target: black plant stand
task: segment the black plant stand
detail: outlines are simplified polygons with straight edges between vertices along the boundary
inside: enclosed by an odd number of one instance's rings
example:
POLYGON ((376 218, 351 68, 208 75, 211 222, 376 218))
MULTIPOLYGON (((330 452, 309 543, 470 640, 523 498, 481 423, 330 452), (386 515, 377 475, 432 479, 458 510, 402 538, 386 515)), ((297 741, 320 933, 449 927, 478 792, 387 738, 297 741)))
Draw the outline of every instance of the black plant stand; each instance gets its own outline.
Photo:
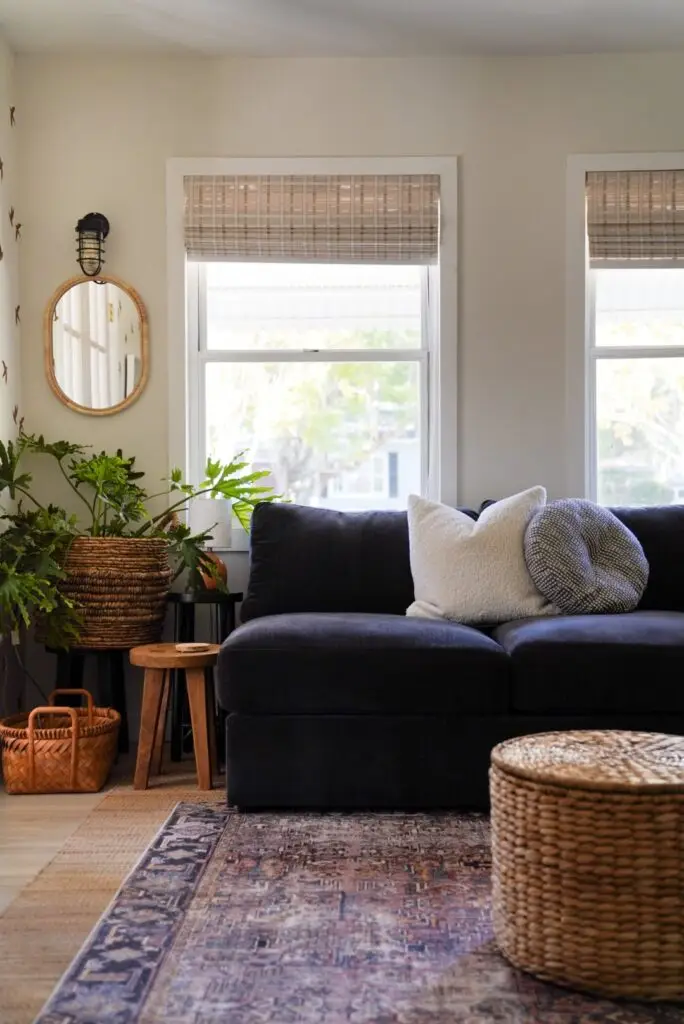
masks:
MULTIPOLYGON (((220 644, 236 628, 236 607, 243 599, 243 594, 239 592, 225 594, 217 590, 172 592, 168 596, 168 601, 173 607, 173 642, 191 642, 195 641, 196 611, 197 606, 210 606, 210 618, 209 641, 220 644)), ((171 760, 180 761, 187 742, 187 751, 191 750, 191 735, 186 690, 179 682, 174 671, 171 680, 171 760)), ((217 723, 218 752, 222 752, 224 747, 224 715, 219 713, 217 723)))
POLYGON ((129 750, 129 734, 127 712, 125 682, 125 661, 128 655, 128 649, 109 649, 105 650, 80 648, 63 651, 47 647, 47 651, 57 655, 56 688, 82 688, 86 656, 96 657, 97 673, 97 700, 101 706, 112 707, 121 714, 121 724, 118 740, 118 751, 126 754, 129 750))

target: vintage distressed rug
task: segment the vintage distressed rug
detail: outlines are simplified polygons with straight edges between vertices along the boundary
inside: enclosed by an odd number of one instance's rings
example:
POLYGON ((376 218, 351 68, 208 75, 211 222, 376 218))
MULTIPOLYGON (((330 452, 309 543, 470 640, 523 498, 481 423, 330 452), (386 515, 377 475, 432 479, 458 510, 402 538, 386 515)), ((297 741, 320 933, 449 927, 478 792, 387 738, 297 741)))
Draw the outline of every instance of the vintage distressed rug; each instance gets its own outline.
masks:
POLYGON ((510 968, 495 950, 490 928, 488 820, 483 816, 447 814, 239 814, 220 806, 179 803, 122 887, 36 1021, 40 1024, 347 1024, 676 1024, 684 1019, 682 1008, 615 1003, 582 996, 539 982, 510 968))

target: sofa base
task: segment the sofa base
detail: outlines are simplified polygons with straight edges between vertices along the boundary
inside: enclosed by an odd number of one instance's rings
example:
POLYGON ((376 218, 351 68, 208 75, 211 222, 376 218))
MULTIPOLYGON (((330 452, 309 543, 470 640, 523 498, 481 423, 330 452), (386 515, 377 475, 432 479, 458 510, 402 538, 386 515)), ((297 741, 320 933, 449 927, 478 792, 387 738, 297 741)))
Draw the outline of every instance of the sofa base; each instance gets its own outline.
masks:
POLYGON ((243 809, 285 808, 300 809, 393 809, 488 808, 488 762, 492 747, 507 738, 535 732, 574 729, 625 729, 684 734, 684 715, 547 716, 489 716, 257 715, 230 713, 226 722, 228 804, 243 809))

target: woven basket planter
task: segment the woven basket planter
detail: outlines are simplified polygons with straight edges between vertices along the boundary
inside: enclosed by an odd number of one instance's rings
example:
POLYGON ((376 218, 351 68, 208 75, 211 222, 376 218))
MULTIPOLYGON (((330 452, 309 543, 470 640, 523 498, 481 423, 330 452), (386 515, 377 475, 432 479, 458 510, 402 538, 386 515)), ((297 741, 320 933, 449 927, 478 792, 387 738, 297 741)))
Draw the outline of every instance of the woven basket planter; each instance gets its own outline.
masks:
POLYGON ((4 782, 7 793, 14 794, 74 792, 97 792, 104 786, 113 764, 121 716, 114 709, 94 707, 91 695, 84 690, 55 690, 50 697, 50 706, 36 708, 28 714, 19 714, 0 721, 0 738, 4 782), (84 695, 87 700, 87 709, 54 706, 56 698, 63 693, 84 695))
POLYGON ((168 556, 168 544, 163 538, 113 538, 79 537, 72 544, 64 566, 67 576, 59 589, 76 603, 83 618, 83 627, 78 646, 90 649, 128 648, 161 640, 167 597, 172 574, 168 556))
POLYGON ((494 931, 500 949, 514 965, 545 980, 603 996, 655 1000, 684 1000, 684 738, 655 734, 589 731, 530 736, 506 742, 493 749, 491 773, 494 931))

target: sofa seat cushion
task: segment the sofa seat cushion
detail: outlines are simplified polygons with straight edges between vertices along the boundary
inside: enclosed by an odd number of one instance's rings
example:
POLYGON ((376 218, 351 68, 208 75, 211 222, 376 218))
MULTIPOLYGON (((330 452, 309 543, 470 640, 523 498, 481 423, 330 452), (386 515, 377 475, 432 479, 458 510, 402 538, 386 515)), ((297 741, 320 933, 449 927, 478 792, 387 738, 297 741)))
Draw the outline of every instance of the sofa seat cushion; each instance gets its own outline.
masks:
POLYGON ((512 707, 514 711, 537 714, 560 713, 684 713, 684 614, 677 612, 638 611, 633 613, 610 615, 564 616, 551 619, 527 619, 498 626, 492 635, 512 658, 512 707))
POLYGON ((509 707, 509 660, 496 641, 469 627, 446 622, 412 619, 397 615, 342 613, 301 613, 263 617, 242 625, 225 641, 219 657, 218 698, 225 710, 256 714, 445 714, 465 712, 504 713, 509 707))

